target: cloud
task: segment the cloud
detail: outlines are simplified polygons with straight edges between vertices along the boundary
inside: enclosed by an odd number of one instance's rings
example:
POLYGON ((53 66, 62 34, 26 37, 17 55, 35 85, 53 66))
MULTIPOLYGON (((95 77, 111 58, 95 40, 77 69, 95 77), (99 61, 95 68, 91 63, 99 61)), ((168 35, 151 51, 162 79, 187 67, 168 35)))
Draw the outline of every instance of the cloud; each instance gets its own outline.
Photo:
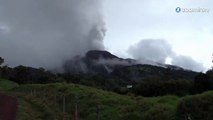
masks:
POLYGON ((200 63, 188 56, 178 55, 172 50, 172 46, 165 40, 159 39, 144 39, 146 40, 142 40, 138 43, 134 45, 130 46, 129 50, 128 48, 128 53, 134 58, 139 60, 141 63, 146 64, 154 64, 159 63, 164 64, 166 63, 166 59, 169 58, 171 59, 171 63, 172 65, 176 65, 184 68, 196 71, 200 71, 205 70, 204 66, 200 63))
POLYGON ((167 57, 173 54, 171 46, 167 41, 159 39, 160 40, 150 39, 144 39, 146 40, 142 40, 138 43, 132 46, 128 49, 128 53, 134 57, 134 58, 139 60, 144 63, 151 62, 165 63, 167 57))
POLYGON ((15 1, 1 0, 0 3, 0 56, 4 57, 7 63, 12 66, 21 65, 27 65, 35 67, 43 67, 51 69, 60 66, 62 62, 78 54, 82 54, 89 50, 96 49, 104 49, 103 40, 106 31, 104 21, 102 15, 102 5, 101 1, 97 0, 21 0, 15 1))
POLYGON ((171 64, 181 66, 179 67, 187 68, 192 70, 197 71, 199 72, 204 70, 204 68, 202 64, 194 60, 190 57, 189 56, 177 55, 178 56, 174 56, 172 59, 171 64))

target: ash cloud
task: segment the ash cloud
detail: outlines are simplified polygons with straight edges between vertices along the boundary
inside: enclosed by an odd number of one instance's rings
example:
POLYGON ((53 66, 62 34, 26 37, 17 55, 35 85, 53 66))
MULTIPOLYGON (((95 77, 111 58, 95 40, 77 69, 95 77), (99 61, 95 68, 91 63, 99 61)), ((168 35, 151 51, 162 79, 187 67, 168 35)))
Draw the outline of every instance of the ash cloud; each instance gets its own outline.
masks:
POLYGON ((64 61, 76 55, 83 54, 89 50, 97 49, 101 50, 104 49, 103 40, 106 31, 104 21, 103 21, 101 1, 97 0, 19 0, 15 1, 1 0, 0 3, 0 56, 5 58, 5 61, 11 66, 21 65, 19 64, 26 65, 36 67, 44 67, 48 69, 52 69, 58 67, 60 67, 63 62, 64 61))
POLYGON ((172 50, 172 46, 165 40, 159 39, 144 39, 146 40, 142 40, 138 43, 129 47, 128 52, 133 58, 137 59, 143 64, 148 64, 157 65, 157 63, 164 64, 166 63, 166 59, 169 58, 171 58, 171 63, 172 65, 176 65, 184 68, 200 72, 201 71, 205 70, 204 66, 200 63, 188 56, 178 55, 172 50))
POLYGON ((165 63, 167 57, 173 54, 172 48, 171 45, 164 40, 147 39, 143 40, 142 40, 138 43, 132 46, 128 49, 128 53, 133 56, 133 58, 140 60, 143 63, 153 63, 151 62, 165 63))
POLYGON ((129 66, 132 65, 137 64, 137 62, 133 60, 119 59, 118 58, 108 59, 99 58, 97 61, 94 61, 98 64, 101 64, 108 65, 112 66, 117 65, 129 66))
POLYGON ((204 66, 200 63, 192 59, 191 57, 187 56, 179 55, 177 55, 173 57, 171 63, 171 64, 181 66, 179 67, 187 68, 192 70, 197 71, 199 72, 204 70, 204 66))

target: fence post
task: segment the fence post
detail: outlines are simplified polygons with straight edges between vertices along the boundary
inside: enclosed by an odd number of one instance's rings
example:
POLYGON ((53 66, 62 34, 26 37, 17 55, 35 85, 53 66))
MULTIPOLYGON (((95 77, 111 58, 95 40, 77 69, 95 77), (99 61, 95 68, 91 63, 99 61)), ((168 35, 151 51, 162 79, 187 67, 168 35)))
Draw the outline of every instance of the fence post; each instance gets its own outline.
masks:
POLYGON ((100 120, 100 106, 98 105, 97 104, 96 108, 97 120, 100 120))
POLYGON ((63 103, 63 120, 67 120, 66 107, 66 96, 64 94, 62 97, 63 101, 62 99, 63 103))
POLYGON ((63 114, 67 113, 66 112, 66 99, 64 94, 63 96, 63 114))
POLYGON ((75 108, 74 113, 74 120, 78 120, 78 99, 77 94, 74 99, 74 110, 75 108))

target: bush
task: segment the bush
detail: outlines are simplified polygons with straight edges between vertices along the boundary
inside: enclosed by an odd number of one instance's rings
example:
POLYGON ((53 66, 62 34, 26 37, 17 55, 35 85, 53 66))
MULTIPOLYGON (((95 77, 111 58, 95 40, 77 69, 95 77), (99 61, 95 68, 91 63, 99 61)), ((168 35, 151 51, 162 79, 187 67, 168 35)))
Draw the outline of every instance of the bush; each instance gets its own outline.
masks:
POLYGON ((138 120, 142 119, 142 117, 140 113, 138 112, 132 112, 130 113, 126 113, 124 117, 124 118, 121 119, 125 120, 138 120))
POLYGON ((174 111, 172 111, 172 106, 163 104, 159 104, 154 106, 148 111, 147 111, 144 117, 145 120, 174 120, 175 118, 174 111))
POLYGON ((194 96, 186 97, 181 100, 177 107, 177 114, 178 120, 212 120, 213 116, 213 92, 208 92, 203 94, 194 96))
POLYGON ((170 80, 166 81, 154 79, 150 79, 152 80, 147 80, 143 81, 137 85, 133 87, 133 92, 140 95, 149 97, 152 96, 172 95, 175 95, 182 96, 190 94, 191 90, 193 86, 192 81, 186 80, 170 80))
POLYGON ((0 59, 0 65, 4 63, 4 60, 1 56, 0 59))
POLYGON ((195 93, 200 93, 205 91, 212 90, 212 83, 213 83, 207 74, 199 73, 195 78, 194 82, 194 86, 195 88, 194 89, 195 93))
POLYGON ((14 82, 8 80, 2 79, 0 77, 0 90, 9 90, 13 88, 18 86, 18 84, 14 82))

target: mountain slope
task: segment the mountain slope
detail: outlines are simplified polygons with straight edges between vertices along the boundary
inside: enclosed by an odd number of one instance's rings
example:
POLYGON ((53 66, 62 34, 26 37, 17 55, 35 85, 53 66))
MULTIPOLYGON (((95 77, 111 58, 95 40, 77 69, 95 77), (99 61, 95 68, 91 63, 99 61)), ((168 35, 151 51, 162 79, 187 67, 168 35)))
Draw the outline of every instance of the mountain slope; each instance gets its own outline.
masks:
POLYGON ((119 69, 115 69, 110 75, 117 76, 122 79, 126 80, 130 80, 134 82, 136 82, 140 80, 151 79, 149 78, 157 77, 162 80, 181 80, 179 79, 193 80, 194 78, 198 73, 196 72, 186 70, 182 69, 165 68, 163 67, 148 65, 143 65, 139 64, 137 65, 127 66, 119 69))
POLYGON ((94 50, 93 51, 89 51, 83 56, 77 56, 72 59, 65 62, 64 67, 64 71, 65 73, 74 74, 95 74, 95 75, 99 74, 101 75, 113 77, 124 80, 124 81, 129 82, 129 81, 136 82, 140 80, 147 79, 151 77, 156 76, 160 78, 161 79, 167 80, 174 79, 187 79, 192 80, 199 73, 188 70, 186 70, 180 67, 171 65, 161 64, 156 63, 155 65, 151 65, 141 64, 137 60, 131 59, 126 59, 120 58, 106 51, 102 51, 94 50))
POLYGON ((74 74, 79 73, 99 74, 107 74, 113 71, 114 69, 135 64, 136 64, 136 60, 130 59, 126 59, 120 58, 106 51, 105 51, 91 50, 93 51, 89 51, 83 56, 77 56, 65 62, 63 66, 65 72, 68 73, 74 74))

